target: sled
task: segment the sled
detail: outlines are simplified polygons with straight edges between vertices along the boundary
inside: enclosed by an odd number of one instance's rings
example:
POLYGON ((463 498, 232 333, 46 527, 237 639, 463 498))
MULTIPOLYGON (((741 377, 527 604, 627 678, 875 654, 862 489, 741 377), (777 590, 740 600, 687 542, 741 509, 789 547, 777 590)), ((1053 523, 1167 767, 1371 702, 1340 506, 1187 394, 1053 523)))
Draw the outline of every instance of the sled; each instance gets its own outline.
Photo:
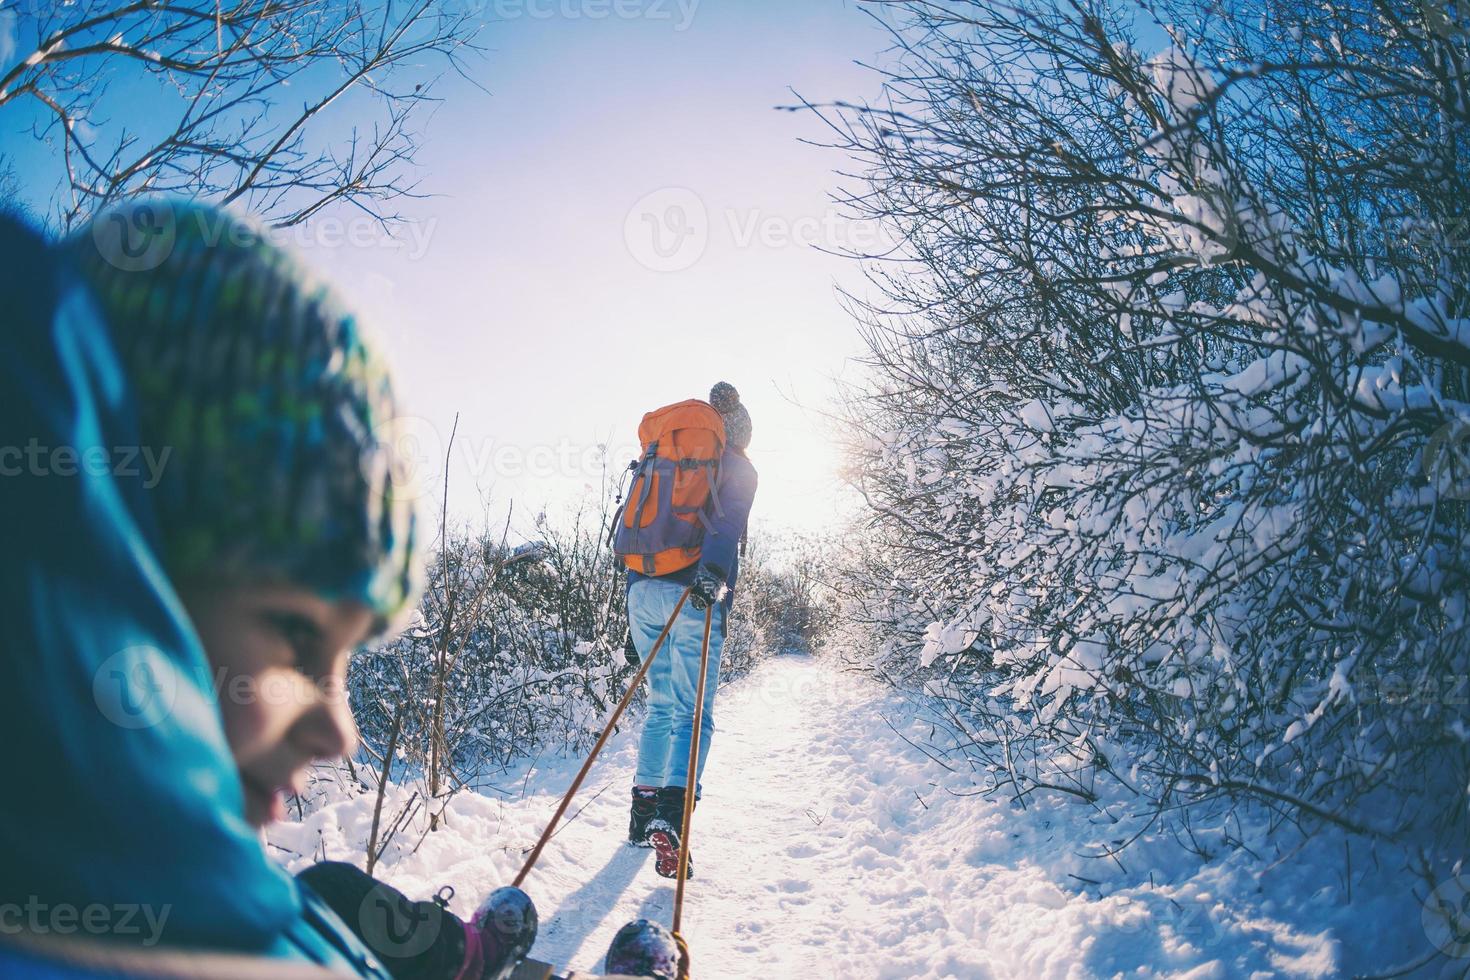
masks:
MULTIPOLYGON (((40 968, 46 975, 87 980, 120 980, 125 977, 140 980, 341 980, 342 974, 308 963, 239 954, 196 950, 126 946, 81 936, 40 935, 25 932, 5 936, 0 945, 0 975, 22 975, 40 968)), ((509 980, 648 980, 644 978, 576 971, 557 972, 551 965, 531 958, 521 961, 509 980)))

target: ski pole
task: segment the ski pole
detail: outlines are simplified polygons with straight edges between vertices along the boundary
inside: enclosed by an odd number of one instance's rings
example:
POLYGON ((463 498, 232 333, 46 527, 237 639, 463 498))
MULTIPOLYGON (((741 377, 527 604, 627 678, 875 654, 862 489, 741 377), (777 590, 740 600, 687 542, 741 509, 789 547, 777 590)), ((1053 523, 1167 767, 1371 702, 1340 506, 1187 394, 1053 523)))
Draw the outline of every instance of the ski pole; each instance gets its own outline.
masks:
MULTIPOLYGON (((691 586, 686 588, 677 603, 673 612, 628 688, 571 785, 513 883, 513 887, 520 887, 536 862, 558 823, 580 787, 614 727, 631 701, 647 672, 651 663, 670 632, 692 590, 691 586)), ((707 657, 708 629, 707 623, 705 637, 707 657)), ((702 696, 703 684, 701 679, 700 691, 702 696)))

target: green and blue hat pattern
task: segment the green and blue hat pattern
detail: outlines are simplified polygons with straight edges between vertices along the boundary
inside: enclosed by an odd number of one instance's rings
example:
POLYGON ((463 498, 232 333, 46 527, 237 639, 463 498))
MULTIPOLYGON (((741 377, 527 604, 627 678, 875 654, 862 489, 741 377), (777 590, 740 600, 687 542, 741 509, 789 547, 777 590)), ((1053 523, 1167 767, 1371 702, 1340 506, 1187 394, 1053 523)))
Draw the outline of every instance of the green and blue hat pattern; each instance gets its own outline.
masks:
POLYGON ((167 568, 175 580, 275 581, 309 588, 328 598, 358 600, 374 610, 384 630, 417 603, 424 577, 410 468, 396 455, 399 415, 387 369, 365 338, 358 317, 292 253, 272 242, 262 226, 218 207, 187 201, 145 199, 103 214, 63 244, 95 293, 136 392, 141 438, 164 462, 152 495, 167 568))

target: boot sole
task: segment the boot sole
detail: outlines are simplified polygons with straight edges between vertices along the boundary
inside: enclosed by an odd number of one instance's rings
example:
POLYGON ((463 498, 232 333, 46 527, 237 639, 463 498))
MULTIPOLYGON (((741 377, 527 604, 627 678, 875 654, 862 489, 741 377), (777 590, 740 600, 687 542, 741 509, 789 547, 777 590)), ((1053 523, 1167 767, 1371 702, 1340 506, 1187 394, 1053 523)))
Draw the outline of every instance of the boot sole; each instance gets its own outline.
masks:
MULTIPOLYGON (((655 830, 650 835, 649 840, 656 853, 655 872, 664 878, 676 879, 678 875, 679 857, 679 848, 675 842, 675 835, 663 830, 655 830)), ((694 876, 692 861, 686 872, 686 880, 692 880, 694 876)))

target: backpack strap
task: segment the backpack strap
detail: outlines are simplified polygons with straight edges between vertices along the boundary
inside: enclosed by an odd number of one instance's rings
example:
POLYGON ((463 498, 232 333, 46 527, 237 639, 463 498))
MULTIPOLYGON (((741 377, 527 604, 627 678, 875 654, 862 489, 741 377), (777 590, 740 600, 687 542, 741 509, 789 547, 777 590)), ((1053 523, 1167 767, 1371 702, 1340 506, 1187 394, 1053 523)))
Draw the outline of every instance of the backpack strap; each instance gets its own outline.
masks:
POLYGON ((725 516, 719 497, 719 481, 721 470, 717 461, 711 461, 700 464, 707 470, 707 480, 709 488, 709 496, 705 503, 694 511, 707 534, 714 534, 715 530, 709 514, 712 505, 715 515, 721 517, 725 516))
POLYGON ((709 501, 712 505, 717 516, 723 517, 724 513, 719 494, 719 487, 721 471, 718 461, 710 461, 705 464, 709 486, 709 501))
POLYGON ((641 526, 643 513, 652 488, 652 460, 655 458, 651 452, 644 457, 638 471, 642 477, 637 504, 634 512, 633 527, 641 526))

